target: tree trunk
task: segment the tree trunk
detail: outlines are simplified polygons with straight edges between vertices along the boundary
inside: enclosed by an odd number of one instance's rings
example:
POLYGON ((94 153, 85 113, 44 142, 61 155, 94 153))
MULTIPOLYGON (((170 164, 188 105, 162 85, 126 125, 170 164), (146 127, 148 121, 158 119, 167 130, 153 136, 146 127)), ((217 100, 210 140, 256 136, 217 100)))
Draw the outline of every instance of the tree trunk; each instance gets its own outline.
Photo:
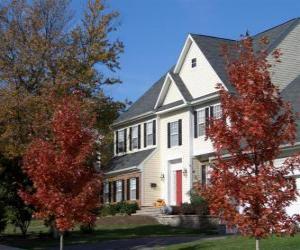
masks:
POLYGON ((60 250, 63 250, 63 233, 61 233, 60 236, 60 250))
POLYGON ((259 240, 260 239, 256 238, 256 250, 259 250, 259 240))

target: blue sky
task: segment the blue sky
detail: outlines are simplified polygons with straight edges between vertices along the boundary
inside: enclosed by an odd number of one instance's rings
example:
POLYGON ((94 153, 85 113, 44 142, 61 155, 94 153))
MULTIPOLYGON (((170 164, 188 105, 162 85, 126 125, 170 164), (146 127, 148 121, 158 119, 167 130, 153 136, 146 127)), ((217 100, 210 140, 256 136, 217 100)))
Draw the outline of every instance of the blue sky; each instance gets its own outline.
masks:
MULTIPOLYGON (((112 9, 120 12, 120 19, 121 25, 116 35, 125 43, 125 52, 121 58, 121 70, 116 74, 122 79, 123 83, 115 86, 106 88, 106 92, 118 100, 122 100, 127 99, 133 102, 139 97, 176 62, 188 33, 196 33, 236 39, 247 30, 252 34, 259 32, 286 21, 295 17, 300 17, 300 0, 107 0, 106 3, 112 9)), ((83 0, 73 0, 72 5, 78 16, 81 14, 83 7, 87 1, 83 0)))

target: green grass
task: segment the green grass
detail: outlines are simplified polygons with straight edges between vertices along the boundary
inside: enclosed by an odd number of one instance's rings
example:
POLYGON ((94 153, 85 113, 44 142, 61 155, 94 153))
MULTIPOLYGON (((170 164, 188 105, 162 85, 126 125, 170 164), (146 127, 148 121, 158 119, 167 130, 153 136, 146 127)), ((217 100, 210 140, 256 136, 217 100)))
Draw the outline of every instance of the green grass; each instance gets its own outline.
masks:
MULTIPOLYGON (((163 249, 170 250, 229 250, 255 250, 255 240, 249 238, 238 236, 229 236, 224 239, 211 239, 197 241, 188 243, 173 245, 163 249)), ((271 237, 267 239, 261 240, 260 247, 261 250, 296 250, 300 249, 300 234, 295 235, 297 236, 291 237, 271 237)))
MULTIPOLYGON (((70 232, 65 237, 65 244, 80 244, 100 242, 104 240, 119 239, 140 237, 163 236, 193 235, 199 235, 199 231, 192 229, 175 228, 156 224, 138 225, 131 224, 123 225, 102 225, 98 224, 93 233, 85 234, 81 232, 77 228, 70 232)), ((30 226, 27 237, 23 238, 19 231, 15 232, 12 227, 8 227, 2 238, 1 236, 0 244, 5 244, 10 246, 21 247, 27 249, 43 249, 50 247, 57 246, 60 240, 54 239, 48 234, 49 229, 45 227, 41 221, 33 221, 30 226)))

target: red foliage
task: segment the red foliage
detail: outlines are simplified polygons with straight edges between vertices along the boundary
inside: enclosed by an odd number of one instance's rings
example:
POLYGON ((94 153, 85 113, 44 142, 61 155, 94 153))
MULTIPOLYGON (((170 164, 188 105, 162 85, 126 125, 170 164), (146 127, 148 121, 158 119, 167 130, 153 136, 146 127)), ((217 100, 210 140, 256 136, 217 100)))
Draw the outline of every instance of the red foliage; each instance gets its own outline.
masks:
MULTIPOLYGON (((219 216, 230 226, 236 225, 241 233, 259 239, 267 236, 271 233, 282 233, 293 234, 295 230, 295 224, 297 217, 289 217, 284 209, 296 199, 297 194, 295 179, 290 176, 299 164, 296 157, 291 158, 280 166, 274 166, 274 160, 279 156, 281 144, 293 144, 295 140, 296 128, 294 117, 289 104, 282 100, 279 89, 271 82, 269 70, 272 66, 267 60, 267 54, 262 48, 258 51, 254 51, 252 39, 248 36, 243 39, 231 50, 224 50, 229 80, 235 88, 235 93, 228 92, 220 83, 217 88, 220 92, 222 115, 221 119, 212 119, 207 132, 216 151, 216 160, 212 168, 210 183, 206 188, 201 190, 203 196, 207 198, 212 215, 219 216)), ((278 62, 280 57, 280 51, 276 50, 273 54, 273 58, 278 62)))
POLYGON ((101 177, 88 162, 93 154, 94 137, 91 119, 82 111, 80 98, 74 97, 65 97, 56 107, 53 118, 52 127, 53 139, 36 139, 29 147, 24 158, 24 170, 33 182, 34 188, 34 192, 20 191, 20 195, 26 203, 34 205, 38 211, 34 214, 37 218, 46 219, 50 217, 54 217, 56 226, 59 231, 63 232, 72 228, 76 222, 83 223, 90 223, 94 221, 95 217, 92 212, 99 202, 99 192, 101 188, 101 177))

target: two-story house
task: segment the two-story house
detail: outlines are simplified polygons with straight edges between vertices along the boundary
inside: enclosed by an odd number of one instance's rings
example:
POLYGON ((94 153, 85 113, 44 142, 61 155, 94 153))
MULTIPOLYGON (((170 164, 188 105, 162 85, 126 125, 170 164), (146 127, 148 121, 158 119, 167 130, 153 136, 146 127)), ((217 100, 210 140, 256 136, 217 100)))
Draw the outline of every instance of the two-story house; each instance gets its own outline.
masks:
MULTIPOLYGON (((167 204, 174 205, 190 201, 189 193, 194 181, 206 182, 208 167, 214 156, 214 151, 210 140, 205 139, 206 118, 211 116, 218 117, 221 111, 218 93, 215 88, 217 83, 222 83, 228 91, 233 91, 232 87, 228 81, 224 61, 219 50, 222 44, 234 44, 236 40, 193 34, 189 34, 176 64, 124 113, 114 123, 115 136, 114 157, 105 172, 104 195, 105 202, 113 202, 125 200, 137 200, 141 206, 151 206, 159 198, 164 199, 167 204)), ((298 112, 300 108, 300 18, 296 18, 253 36, 254 42, 258 42, 261 37, 265 36, 269 38, 268 52, 272 53, 273 49, 280 48, 282 53, 282 62, 273 69, 272 76, 273 82, 278 85, 284 98, 292 102, 294 111, 298 112)), ((279 164, 286 156, 299 149, 300 144, 296 143, 293 147, 283 144, 281 158, 276 160, 279 164)), ((290 208, 291 212, 299 207, 297 202, 290 208)))

